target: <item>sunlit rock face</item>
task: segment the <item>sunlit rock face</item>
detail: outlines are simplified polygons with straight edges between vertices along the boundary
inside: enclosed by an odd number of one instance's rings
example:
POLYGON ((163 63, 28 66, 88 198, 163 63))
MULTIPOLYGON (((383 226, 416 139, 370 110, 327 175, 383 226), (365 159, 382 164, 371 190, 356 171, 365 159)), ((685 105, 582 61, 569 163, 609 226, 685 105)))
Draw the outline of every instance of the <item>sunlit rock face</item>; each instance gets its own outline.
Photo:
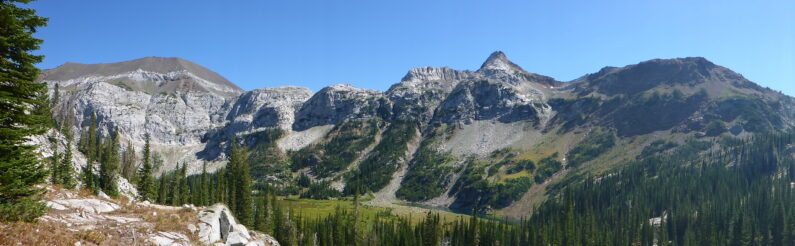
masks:
POLYGON ((453 125, 457 128, 439 149, 458 155, 484 155, 498 148, 533 146, 538 143, 539 136, 553 130, 563 132, 579 128, 582 132, 595 127, 616 129, 621 136, 640 135, 662 130, 677 132, 700 131, 713 120, 723 120, 736 135, 754 129, 742 116, 733 114, 732 106, 755 107, 765 117, 764 126, 775 127, 790 125, 795 117, 795 103, 791 98, 760 87, 728 69, 714 64, 703 58, 658 59, 618 68, 609 67, 569 82, 561 82, 549 77, 528 72, 509 60, 505 53, 493 52, 476 71, 427 67, 411 69, 401 80, 384 92, 358 88, 346 84, 332 85, 315 92, 305 88, 288 86, 245 91, 208 69, 183 59, 150 57, 125 62, 102 64, 85 64, 69 63, 43 72, 39 80, 48 84, 53 96, 57 84, 60 88, 59 102, 54 106, 59 122, 67 122, 77 138, 86 130, 92 113, 97 115, 100 135, 107 136, 115 129, 119 129, 124 149, 130 144, 140 151, 148 134, 153 148, 164 159, 160 172, 170 170, 180 163, 187 163, 189 173, 199 173, 204 162, 210 163, 210 169, 221 167, 226 163, 227 142, 232 138, 278 129, 277 147, 284 152, 295 151, 327 139, 342 122, 363 119, 377 119, 385 124, 408 122, 418 125, 423 140, 435 129, 445 125, 453 125), (657 112, 641 112, 632 107, 654 92, 682 97, 659 103, 657 112), (699 91, 706 91, 707 97, 697 97, 699 91), (729 100, 722 99, 738 95, 744 98, 729 100), (621 129, 641 129, 630 132, 621 129))

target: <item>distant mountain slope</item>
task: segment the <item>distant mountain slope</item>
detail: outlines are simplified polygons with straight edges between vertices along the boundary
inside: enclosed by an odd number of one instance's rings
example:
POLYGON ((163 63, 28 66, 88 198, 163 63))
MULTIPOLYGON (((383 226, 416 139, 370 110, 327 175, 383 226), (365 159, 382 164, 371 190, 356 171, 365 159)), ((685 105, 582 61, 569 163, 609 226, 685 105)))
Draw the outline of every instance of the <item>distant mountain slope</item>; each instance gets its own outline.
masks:
POLYGON ((169 93, 177 91, 200 91, 211 92, 226 96, 234 96, 244 91, 234 84, 216 73, 195 63, 179 58, 148 57, 139 59, 117 63, 93 64, 67 63, 56 68, 43 71, 42 80, 55 81, 90 80, 100 80, 104 79, 108 80, 119 79, 117 82, 134 89, 157 93, 164 92, 169 93), (150 81, 159 82, 154 84, 140 83, 144 81, 150 81))
POLYGON ((494 52, 477 71, 460 71, 447 68, 419 68, 410 70, 401 80, 384 92, 361 89, 348 85, 332 85, 314 93, 305 88, 287 87, 261 89, 245 92, 219 75, 193 63, 177 58, 146 58, 120 63, 89 65, 69 63, 43 73, 40 80, 49 84, 52 94, 56 84, 60 85, 59 120, 71 119, 73 130, 78 133, 87 127, 87 117, 96 112, 102 134, 107 135, 114 127, 140 151, 145 136, 149 134, 157 151, 165 160, 161 171, 170 170, 180 162, 188 162, 189 172, 197 173, 206 161, 212 169, 224 166, 230 141, 234 139, 250 147, 252 172, 259 180, 285 187, 295 185, 299 174, 350 194, 352 184, 374 193, 380 201, 401 200, 435 206, 466 210, 476 206, 514 217, 526 216, 534 204, 544 199, 546 187, 569 175, 603 173, 626 161, 650 154, 664 152, 691 139, 717 139, 749 136, 760 132, 784 130, 795 125, 795 99, 759 86, 727 68, 716 65, 703 58, 656 59, 619 68, 609 67, 569 82, 561 82, 549 77, 528 72, 509 60, 503 52, 494 52))

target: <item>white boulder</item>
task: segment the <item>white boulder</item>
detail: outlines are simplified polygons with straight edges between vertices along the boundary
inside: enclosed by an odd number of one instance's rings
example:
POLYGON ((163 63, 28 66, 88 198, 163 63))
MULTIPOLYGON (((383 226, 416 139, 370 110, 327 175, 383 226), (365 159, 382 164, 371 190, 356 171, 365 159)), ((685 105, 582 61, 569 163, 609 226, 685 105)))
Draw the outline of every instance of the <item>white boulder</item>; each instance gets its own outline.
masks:
POLYGON ((210 206, 199 212, 199 233, 198 235, 201 242, 205 244, 214 244, 221 243, 221 245, 260 245, 264 246, 271 245, 280 245, 273 238, 265 236, 257 237, 252 237, 252 235, 244 225, 238 224, 228 208, 222 204, 218 204, 210 206))

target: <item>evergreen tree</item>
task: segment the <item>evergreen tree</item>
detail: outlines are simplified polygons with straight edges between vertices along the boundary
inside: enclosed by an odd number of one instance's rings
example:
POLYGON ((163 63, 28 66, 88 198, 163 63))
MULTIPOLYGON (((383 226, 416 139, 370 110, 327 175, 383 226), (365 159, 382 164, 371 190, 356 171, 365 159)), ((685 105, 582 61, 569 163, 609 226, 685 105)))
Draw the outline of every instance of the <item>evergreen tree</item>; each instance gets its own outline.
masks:
POLYGON ((122 154, 120 172, 121 176, 125 178, 132 183, 137 183, 136 176, 138 169, 135 156, 136 151, 132 143, 129 140, 125 149, 122 154))
POLYGON ((51 107, 54 107, 59 103, 60 99, 60 85, 59 83, 55 83, 54 88, 53 97, 51 103, 51 107))
MULTIPOLYGON (((155 186, 153 176, 153 171, 150 144, 150 138, 149 134, 146 134, 145 139, 144 151, 143 156, 143 164, 139 172, 138 177, 138 189, 141 200, 153 201, 157 200, 162 202, 162 198, 157 196, 161 193, 155 193, 155 186)), ((160 187, 161 190, 164 187, 160 187)))
POLYGON ((225 203, 229 206, 230 210, 234 213, 236 217, 239 217, 238 212, 239 212, 237 208, 238 202, 237 203, 238 194, 237 190, 239 182, 237 178, 236 173, 237 168, 232 166, 234 164, 230 161, 227 167, 225 181, 226 200, 225 203))
POLYGON ((60 171, 58 167, 60 163, 60 155, 58 149, 57 140, 54 135, 50 135, 48 139, 53 150, 53 154, 50 158, 50 182, 53 184, 59 184, 61 180, 59 175, 60 171))
POLYGON ((269 192, 267 188, 261 192, 262 196, 257 201, 257 208, 256 210, 254 227, 258 231, 266 233, 270 233, 270 225, 271 227, 269 204, 269 192))
POLYGON ((167 176, 164 173, 159 179, 159 183, 157 193, 157 203, 163 204, 167 204, 169 202, 168 195, 168 190, 167 186, 168 186, 167 180, 168 180, 167 176))
POLYGON ((439 219, 438 214, 434 214, 429 211, 426 215, 423 225, 423 244, 426 246, 437 246, 441 244, 440 237, 440 230, 439 219))
POLYGON ((233 169, 234 177, 236 178, 230 180, 235 180, 238 182, 229 182, 233 183, 235 200, 231 202, 236 203, 235 207, 236 215, 239 219, 241 223, 249 227, 253 225, 253 202, 251 192, 251 188, 252 184, 249 167, 247 161, 247 155, 246 151, 238 146, 236 142, 234 142, 230 154, 230 164, 233 169))
POLYGON ((85 152, 87 158, 89 162, 97 160, 99 150, 97 146, 99 146, 97 131, 97 117, 95 112, 92 112, 89 125, 86 143, 85 152))
POLYGON ((480 245, 480 229, 478 225, 479 224, 477 216, 478 216, 478 212, 477 208, 474 208, 470 220, 470 224, 469 235, 471 235, 470 239, 471 245, 480 245))
POLYGON ((362 236, 360 230, 361 229, 359 223, 361 217, 360 210, 360 196, 361 186, 357 186, 355 189, 354 200, 354 206, 353 229, 353 235, 352 242, 353 240, 353 245, 358 245, 361 240, 362 236))
POLYGON ((38 27, 45 26, 48 19, 37 16, 34 10, 17 7, 17 2, 26 3, 30 1, 1 1, 0 6, 0 55, 3 59, 0 63, 0 117, 0 164, 0 221, 31 221, 44 213, 45 205, 39 202, 41 190, 33 187, 46 179, 47 171, 34 152, 37 147, 26 143, 30 136, 43 134, 48 126, 47 122, 51 112, 43 112, 43 108, 48 107, 46 85, 35 82, 40 70, 33 65, 42 61, 43 56, 32 55, 30 52, 38 49, 42 41, 31 36, 38 27))
POLYGON ((287 236, 284 231, 285 225, 285 221, 284 214, 282 208, 275 203, 275 196, 271 196, 271 202, 273 209, 273 224, 272 228, 273 234, 272 236, 278 240, 276 241, 283 242, 287 241, 287 236))
POLYGON ((775 206, 773 214, 772 223, 770 229, 771 229, 772 241, 771 245, 776 246, 781 246, 785 245, 786 235, 785 233, 786 225, 787 227, 785 217, 786 215, 784 211, 783 205, 779 203, 775 206))
POLYGON ((72 164, 73 154, 71 150, 73 139, 71 131, 71 124, 68 120, 65 126, 63 132, 67 141, 66 146, 66 150, 60 164, 58 168, 60 173, 61 183, 65 188, 70 189, 75 187, 74 177, 74 172, 72 164))
POLYGON ((178 175, 181 168, 178 164, 177 169, 169 173, 170 179, 168 186, 170 188, 168 197, 169 199, 169 203, 173 206, 181 205, 182 201, 181 199, 182 197, 180 193, 181 189, 180 188, 180 175, 178 175))
POLYGON ((228 193, 227 191, 229 187, 228 183, 227 185, 226 177, 228 176, 225 170, 221 170, 217 176, 218 181, 217 184, 216 188, 217 190, 212 194, 216 194, 218 196, 216 202, 224 203, 229 205, 228 198, 228 193))
POLYGON ((119 152, 120 148, 118 127, 115 128, 112 136, 106 142, 103 161, 100 166, 100 185, 102 190, 108 195, 114 197, 118 195, 117 179, 119 163, 120 163, 119 157, 119 152))
POLYGON ((200 205, 204 205, 205 206, 210 205, 210 197, 209 193, 210 193, 209 189, 210 183, 209 185, 210 180, 208 179, 207 166, 206 162, 203 162, 202 167, 202 171, 200 185, 200 205))
POLYGON ((186 175, 187 164, 183 163, 181 168, 178 170, 179 176, 179 186, 181 198, 180 199, 183 204, 191 203, 190 202, 190 196, 191 198, 190 190, 188 185, 187 174, 186 175))

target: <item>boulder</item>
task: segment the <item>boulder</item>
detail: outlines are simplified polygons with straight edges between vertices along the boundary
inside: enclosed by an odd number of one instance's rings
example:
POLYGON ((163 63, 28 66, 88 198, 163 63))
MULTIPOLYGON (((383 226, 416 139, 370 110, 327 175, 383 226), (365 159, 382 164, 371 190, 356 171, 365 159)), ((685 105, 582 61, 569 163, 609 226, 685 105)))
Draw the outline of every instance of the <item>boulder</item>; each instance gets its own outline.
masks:
POLYGON ((280 245, 273 238, 259 234, 252 235, 244 225, 238 224, 228 208, 222 204, 218 204, 210 206, 199 212, 198 216, 199 218, 198 235, 201 242, 205 244, 211 244, 222 243, 222 245, 280 245))

